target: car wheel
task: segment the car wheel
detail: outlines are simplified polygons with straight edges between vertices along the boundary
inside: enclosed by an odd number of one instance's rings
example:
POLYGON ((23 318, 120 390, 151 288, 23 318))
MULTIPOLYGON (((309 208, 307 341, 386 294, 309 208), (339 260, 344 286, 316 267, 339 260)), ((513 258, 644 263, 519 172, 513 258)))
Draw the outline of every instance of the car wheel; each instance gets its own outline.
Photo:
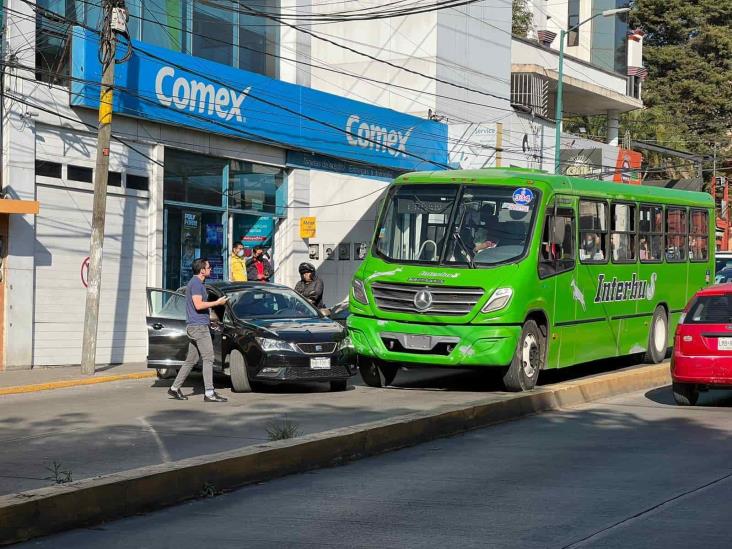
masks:
POLYGON ((177 373, 177 369, 171 368, 156 368, 156 374, 158 379, 171 379, 176 377, 177 373))
POLYGON ((655 364, 662 362, 665 358, 668 345, 668 322, 664 308, 660 306, 655 309, 649 330, 648 347, 644 357, 645 362, 655 364))
POLYGON ((397 373, 398 369, 396 365, 375 360, 375 359, 364 357, 359 357, 359 371, 364 382, 369 386, 378 388, 387 386, 393 383, 397 373))
POLYGON ((339 392, 348 390, 349 380, 347 379, 343 379, 341 380, 334 380, 330 381, 330 392, 339 392))
POLYGON ((252 391, 252 387, 249 381, 245 358, 239 350, 234 350, 230 352, 229 360, 230 378, 233 391, 241 393, 250 392, 252 391))
POLYGON ((503 377, 503 384, 507 391, 517 392, 529 390, 534 388, 538 379, 539 373, 543 368, 546 354, 546 338, 537 324, 534 320, 529 320, 524 324, 518 344, 511 363, 503 377))
POLYGON ((692 406, 696 404, 699 396, 699 390, 696 384, 681 383, 673 382, 672 387, 674 398, 677 405, 684 406, 692 406))

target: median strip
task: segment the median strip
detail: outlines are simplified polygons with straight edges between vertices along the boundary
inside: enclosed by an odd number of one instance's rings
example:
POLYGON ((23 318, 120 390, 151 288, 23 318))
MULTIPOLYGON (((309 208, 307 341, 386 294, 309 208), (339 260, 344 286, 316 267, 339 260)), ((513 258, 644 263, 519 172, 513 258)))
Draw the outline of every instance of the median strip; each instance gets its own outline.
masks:
POLYGON ((0 544, 8 544, 60 531, 153 510, 202 496, 205 488, 221 491, 294 473, 335 465, 545 411, 558 410, 629 392, 662 386, 671 382, 668 364, 632 368, 540 388, 530 392, 508 395, 502 400, 479 400, 460 405, 444 406, 432 411, 416 413, 259 445, 106 475, 0 497, 0 544))

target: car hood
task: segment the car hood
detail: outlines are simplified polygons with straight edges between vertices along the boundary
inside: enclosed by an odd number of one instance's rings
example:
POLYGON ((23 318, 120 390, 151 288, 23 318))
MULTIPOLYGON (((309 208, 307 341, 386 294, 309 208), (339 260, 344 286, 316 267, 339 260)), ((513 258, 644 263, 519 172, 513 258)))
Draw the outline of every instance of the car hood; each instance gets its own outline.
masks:
POLYGON ((339 340, 346 335, 344 328, 336 322, 328 319, 317 318, 315 319, 248 319, 244 321, 247 325, 261 329, 263 337, 274 337, 288 341, 307 342, 318 342, 339 340))

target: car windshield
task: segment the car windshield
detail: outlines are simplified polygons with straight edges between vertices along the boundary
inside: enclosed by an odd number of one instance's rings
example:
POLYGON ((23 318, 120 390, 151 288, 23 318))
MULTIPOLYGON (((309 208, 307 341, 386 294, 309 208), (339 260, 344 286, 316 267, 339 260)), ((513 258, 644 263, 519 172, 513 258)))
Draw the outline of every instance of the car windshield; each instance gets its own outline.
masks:
POLYGON ((684 320, 684 324, 723 324, 732 323, 732 293, 725 295, 717 295, 699 296, 694 302, 684 320))
POLYGON ((249 288, 226 293, 230 299, 230 305, 233 312, 236 317, 243 320, 255 318, 259 319, 266 318, 285 318, 289 319, 306 318, 318 318, 320 313, 298 294, 289 288, 265 287, 261 288, 249 288))
POLYGON ((465 187, 459 203, 453 236, 449 241, 445 261, 449 263, 468 263, 477 266, 494 264, 509 261, 523 255, 529 242, 530 230, 537 202, 535 191, 525 188, 482 186, 465 187))
POLYGON ((399 185, 391 195, 380 225, 377 229, 376 253, 387 259, 399 261, 411 261, 425 263, 437 263, 441 257, 452 209, 459 186, 417 185, 399 185))

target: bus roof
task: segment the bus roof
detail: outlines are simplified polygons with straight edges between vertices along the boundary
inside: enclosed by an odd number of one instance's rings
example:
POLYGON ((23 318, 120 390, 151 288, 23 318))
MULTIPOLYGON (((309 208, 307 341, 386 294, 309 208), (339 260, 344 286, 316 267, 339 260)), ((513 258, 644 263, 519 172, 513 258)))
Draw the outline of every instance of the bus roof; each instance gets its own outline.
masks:
POLYGON ((634 185, 549 174, 539 170, 516 168, 487 168, 476 170, 449 170, 425 172, 414 172, 402 175, 395 180, 395 184, 426 183, 435 183, 517 185, 516 178, 521 179, 520 186, 532 186, 565 194, 643 202, 657 202, 688 206, 712 207, 714 203, 713 198, 707 193, 641 185, 634 185))

